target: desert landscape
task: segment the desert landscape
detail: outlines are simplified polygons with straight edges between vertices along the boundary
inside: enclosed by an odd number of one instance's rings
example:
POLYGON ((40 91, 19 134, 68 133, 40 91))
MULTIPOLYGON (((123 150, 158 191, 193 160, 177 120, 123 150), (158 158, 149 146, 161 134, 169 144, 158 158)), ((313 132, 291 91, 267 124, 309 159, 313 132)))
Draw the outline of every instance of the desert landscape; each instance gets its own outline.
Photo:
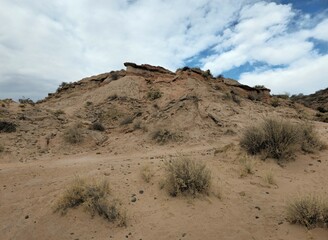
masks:
POLYGON ((18 102, 8 99, 1 99, 0 106, 0 239, 71 239, 75 240, 94 239, 218 239, 291 240, 328 239, 327 175, 328 167, 328 134, 326 89, 311 96, 270 95, 270 90, 262 86, 251 87, 221 76, 213 77, 210 71, 186 67, 173 72, 161 67, 144 64, 124 63, 126 69, 88 77, 73 83, 62 83, 57 90, 44 99, 35 103, 29 99, 22 99, 18 102), (309 219, 297 218, 292 210, 293 206, 310 214, 316 212, 309 219), (265 139, 266 133, 260 126, 272 129, 276 141, 265 139), (300 199, 308 199, 311 205, 296 205, 300 199))

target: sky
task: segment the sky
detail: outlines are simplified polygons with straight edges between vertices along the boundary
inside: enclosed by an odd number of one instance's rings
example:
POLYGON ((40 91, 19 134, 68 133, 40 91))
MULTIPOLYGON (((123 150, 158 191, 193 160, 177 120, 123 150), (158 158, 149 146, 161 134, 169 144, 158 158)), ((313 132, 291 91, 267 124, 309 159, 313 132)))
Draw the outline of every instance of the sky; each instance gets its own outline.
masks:
POLYGON ((183 66, 198 67, 204 70, 210 69, 214 76, 221 74, 250 86, 263 85, 271 89, 273 94, 287 93, 292 94, 309 94, 328 87, 328 0, 141 0, 58 0, 54 1, 44 0, 0 0, 0 99, 9 98, 17 99, 23 97, 38 100, 46 97, 48 93, 54 92, 61 83, 75 81, 85 77, 110 71, 124 69, 124 62, 146 63, 165 67, 173 71, 183 66))

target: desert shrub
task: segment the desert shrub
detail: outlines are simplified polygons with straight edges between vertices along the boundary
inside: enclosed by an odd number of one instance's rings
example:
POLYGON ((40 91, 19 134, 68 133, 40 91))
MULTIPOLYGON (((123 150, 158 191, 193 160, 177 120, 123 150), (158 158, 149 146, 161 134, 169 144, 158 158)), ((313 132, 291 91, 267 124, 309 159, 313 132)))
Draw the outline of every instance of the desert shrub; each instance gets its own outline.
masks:
POLYGON ((181 158, 173 161, 166 162, 166 170, 167 174, 166 176, 165 185, 168 191, 171 196, 176 196, 179 194, 195 195, 200 194, 207 194, 210 188, 211 182, 211 172, 207 169, 205 164, 197 162, 193 160, 185 158, 181 158))
POLYGON ((268 171, 268 173, 267 171, 264 177, 265 182, 271 185, 277 185, 274 175, 272 171, 268 171))
POLYGON ((152 168, 148 165, 147 165, 143 167, 142 166, 141 172, 141 176, 144 181, 148 183, 149 183, 152 178, 153 178, 154 174, 154 172, 152 168))
POLYGON ((324 145, 320 140, 315 131, 313 126, 309 124, 303 124, 301 127, 301 136, 302 140, 301 147, 304 152, 312 153, 316 151, 316 150, 320 150, 324 145))
POLYGON ((105 127, 99 122, 94 122, 93 124, 92 122, 91 128, 90 126, 91 130, 93 130, 100 131, 102 131, 100 132, 105 131, 105 127))
POLYGON ((83 135, 80 123, 75 125, 67 129, 64 133, 64 138, 66 142, 73 144, 77 144, 82 142, 83 140, 83 135))
POLYGON ((266 87, 263 85, 255 85, 254 88, 258 89, 262 89, 266 87))
POLYGON ((118 200, 113 198, 110 193, 109 185, 107 181, 95 182, 88 182, 84 179, 76 178, 70 186, 66 190, 59 200, 56 203, 54 211, 64 214, 68 211, 68 209, 77 207, 81 205, 93 216, 96 214, 103 217, 107 220, 111 222, 118 220, 121 224, 125 224, 125 216, 120 209, 120 205, 118 200))
POLYGON ((66 113, 62 110, 57 110, 52 113, 57 117, 60 115, 64 115, 66 113))
POLYGON ((239 105, 240 105, 241 101, 240 97, 234 92, 232 90, 230 93, 226 92, 223 96, 223 100, 231 100, 239 105))
POLYGON ((274 119, 265 119, 261 124, 247 128, 240 142, 241 146, 246 149, 248 153, 253 154, 264 152, 270 157, 274 158, 279 159, 285 158, 291 155, 295 150, 295 146, 299 143, 300 139, 299 130, 296 126, 288 122, 280 120, 274 119))
POLYGON ((171 130, 165 129, 157 129, 159 130, 155 130, 152 134, 152 139, 156 141, 157 143, 162 144, 168 143, 168 142, 172 141, 176 141, 180 138, 179 137, 176 133, 169 131, 171 130))
POLYGON ((157 89, 153 89, 149 91, 148 90, 147 97, 148 99, 153 100, 160 98, 162 95, 162 93, 157 89))
POLYGON ((0 153, 4 152, 5 149, 3 145, 0 144, 0 153))
POLYGON ((255 166, 254 160, 248 157, 249 156, 244 156, 244 157, 240 159, 241 167, 240 177, 246 177, 247 175, 254 174, 254 164, 255 166))
POLYGON ((29 104, 33 106, 35 105, 34 101, 29 98, 26 98, 24 97, 18 100, 20 104, 29 104))
POLYGON ((292 201, 288 203, 287 208, 287 219, 290 223, 303 225, 308 228, 321 227, 328 227, 328 202, 322 198, 315 196, 304 196, 306 197, 301 197, 292 201))
POLYGON ((240 144, 248 153, 252 154, 265 153, 269 157, 277 159, 287 159, 294 154, 297 149, 301 149, 306 152, 313 152, 316 150, 320 149, 324 146, 319 139, 314 131, 313 127, 311 125, 303 124, 298 125, 287 122, 288 121, 273 119, 265 119, 263 122, 256 126, 252 126, 246 129, 241 139, 240 144))
POLYGON ((279 105, 279 99, 277 97, 273 97, 271 100, 271 105, 274 107, 278 107, 279 105))
POLYGON ((0 121, 0 132, 5 132, 7 133, 16 132, 16 124, 10 122, 4 121, 0 121))
POLYGON ((328 112, 328 109, 327 111, 324 107, 320 106, 318 107, 317 108, 317 109, 319 112, 324 113, 328 112))
POLYGON ((120 125, 124 125, 131 124, 133 122, 134 118, 133 116, 127 116, 129 117, 125 117, 120 123, 120 125))

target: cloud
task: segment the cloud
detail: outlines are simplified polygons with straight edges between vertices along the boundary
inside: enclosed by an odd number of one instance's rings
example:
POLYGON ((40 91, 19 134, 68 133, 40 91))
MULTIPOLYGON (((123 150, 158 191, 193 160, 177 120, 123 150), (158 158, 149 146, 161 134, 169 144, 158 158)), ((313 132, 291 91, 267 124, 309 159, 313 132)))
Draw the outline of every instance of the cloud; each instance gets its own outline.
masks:
MULTIPOLYGON (((3 64, 0 70, 0 83, 4 81, 3 76, 11 76, 18 74, 27 78, 36 77, 37 81, 54 83, 58 85, 63 81, 72 81, 90 75, 122 68, 123 62, 129 61, 159 65, 172 69, 179 67, 184 64, 184 60, 193 56, 217 42, 218 34, 227 24, 232 21, 234 16, 244 4, 255 1, 249 0, 183 0, 179 1, 147 0, 107 1, 103 0, 95 2, 90 0, 80 1, 68 1, 60 0, 46 3, 38 0, 22 1, 2 0, 0 14, 0 27, 0 60, 3 64)), ((55 88, 49 87, 34 93, 33 96, 43 97, 55 88)), ((7 89, 1 88, 0 93, 0 99, 7 89)), ((19 82, 27 88, 27 83, 19 82)), ((45 87, 50 85, 40 84, 45 87)))
MULTIPOLYGON (((246 81, 246 76, 257 74, 264 76, 274 66, 284 65, 280 72, 294 69, 300 60, 313 59, 306 64, 309 64, 324 57, 317 53, 311 38, 327 42, 327 29, 328 23, 327 14, 323 13, 313 16, 294 10, 292 6, 262 0, 132 0, 94 1, 88 0, 80 1, 74 0, 70 1, 62 0, 47 2, 35 0, 23 1, 2 0, 0 11, 0 27, 0 99, 9 94, 16 99, 22 96, 38 99, 45 97, 48 92, 53 92, 60 83, 77 80, 87 76, 122 68, 125 61, 160 65, 173 70, 186 64, 191 59, 201 63, 202 67, 208 69, 217 74, 239 67, 247 63, 263 62, 267 67, 243 74, 240 81, 246 81)), ((278 69, 270 71, 277 73, 278 69)))
POLYGON ((297 94, 301 93, 308 94, 312 93, 320 89, 328 88, 328 67, 328 55, 323 56, 315 56, 311 58, 307 59, 303 59, 294 63, 287 68, 264 70, 266 71, 256 71, 242 74, 240 78, 240 82, 244 84, 253 86, 256 85, 264 85, 269 88, 272 89, 274 94, 279 94, 287 92, 291 94, 297 94))
POLYGON ((234 27, 229 29, 224 30, 220 40, 214 47, 214 53, 202 60, 204 69, 209 69, 215 74, 220 74, 232 69, 240 67, 247 63, 254 64, 254 70, 241 74, 239 82, 250 85, 265 85, 273 90, 275 93, 287 91, 291 93, 310 93, 328 85, 324 74, 326 71, 324 67, 327 62, 327 55, 319 55, 311 38, 323 41, 327 41, 328 23, 328 18, 316 17, 312 18, 308 14, 303 16, 301 12, 293 10, 291 5, 285 5, 262 1, 255 4, 247 5, 242 8, 239 16, 234 27), (262 67, 256 67, 256 63, 261 63, 262 67), (318 21, 314 24, 315 19, 318 21))

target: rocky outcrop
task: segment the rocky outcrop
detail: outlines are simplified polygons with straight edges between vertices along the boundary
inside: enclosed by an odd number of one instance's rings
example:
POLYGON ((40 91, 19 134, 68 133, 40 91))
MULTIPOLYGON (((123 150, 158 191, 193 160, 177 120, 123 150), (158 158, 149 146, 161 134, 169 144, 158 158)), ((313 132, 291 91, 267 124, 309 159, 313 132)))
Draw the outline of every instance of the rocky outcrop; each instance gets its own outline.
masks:
POLYGON ((138 65, 134 63, 129 62, 125 62, 124 65, 125 66, 127 67, 126 71, 129 73, 144 73, 145 71, 148 72, 155 72, 165 74, 171 74, 173 75, 174 73, 170 71, 169 70, 159 66, 154 66, 147 64, 138 65))

